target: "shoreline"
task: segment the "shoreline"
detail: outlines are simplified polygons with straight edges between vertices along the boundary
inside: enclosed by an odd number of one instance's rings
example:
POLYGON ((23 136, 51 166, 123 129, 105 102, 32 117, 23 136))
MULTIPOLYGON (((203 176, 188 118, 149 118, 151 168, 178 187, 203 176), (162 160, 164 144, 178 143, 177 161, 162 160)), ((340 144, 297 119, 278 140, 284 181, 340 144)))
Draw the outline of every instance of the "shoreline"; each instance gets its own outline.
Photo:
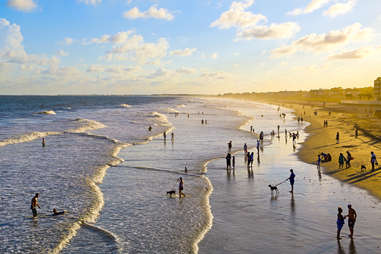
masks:
POLYGON ((365 190, 371 195, 381 200, 381 166, 376 166, 374 171, 371 170, 370 157, 370 152, 373 151, 376 155, 381 156, 381 145, 378 145, 378 138, 370 133, 365 131, 362 125, 366 125, 366 120, 359 117, 349 108, 348 111, 325 108, 320 105, 296 102, 293 103, 289 101, 285 102, 265 100, 256 100, 236 97, 233 99, 253 101, 289 108, 294 111, 293 115, 296 117, 301 116, 311 124, 303 130, 308 134, 307 139, 302 143, 296 154, 301 161, 309 164, 316 165, 318 154, 322 152, 332 154, 332 161, 321 163, 321 169, 324 174, 334 177, 344 183, 350 184, 365 190), (351 168, 338 169, 338 157, 341 152, 346 158, 346 151, 350 152, 355 159, 351 161, 351 168), (355 138, 355 125, 359 126, 359 136, 355 138), (336 132, 340 132, 340 142, 336 143, 336 132), (324 128, 323 125, 324 120, 328 120, 328 127, 324 128), (366 165, 366 170, 361 172, 361 165, 366 165), (313 114, 317 111, 317 115, 313 114))

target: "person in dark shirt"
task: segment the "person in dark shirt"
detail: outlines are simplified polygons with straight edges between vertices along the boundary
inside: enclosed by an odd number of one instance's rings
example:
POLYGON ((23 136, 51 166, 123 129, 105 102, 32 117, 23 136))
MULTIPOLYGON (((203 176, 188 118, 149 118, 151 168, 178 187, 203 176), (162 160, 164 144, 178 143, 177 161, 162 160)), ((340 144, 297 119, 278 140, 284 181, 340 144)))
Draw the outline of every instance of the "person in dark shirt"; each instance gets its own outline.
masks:
POLYGON ((295 173, 294 175, 293 169, 290 169, 290 177, 288 179, 290 182, 291 187, 291 191, 289 192, 293 193, 294 189, 295 177, 295 173))

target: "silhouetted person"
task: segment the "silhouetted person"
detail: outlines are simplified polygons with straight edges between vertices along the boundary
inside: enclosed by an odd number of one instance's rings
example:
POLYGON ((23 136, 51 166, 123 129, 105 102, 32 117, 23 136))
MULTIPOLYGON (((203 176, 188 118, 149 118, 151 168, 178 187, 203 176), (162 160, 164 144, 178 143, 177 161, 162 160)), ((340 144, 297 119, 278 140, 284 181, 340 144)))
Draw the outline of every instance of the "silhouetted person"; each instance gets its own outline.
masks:
POLYGON ((290 169, 290 177, 288 179, 290 182, 291 187, 291 191, 289 192, 293 193, 294 189, 295 177, 295 173, 294 175, 293 169, 290 169))
POLYGON ((39 193, 36 193, 34 197, 32 198, 31 203, 31 208, 33 216, 34 217, 38 216, 37 215, 37 207, 40 208, 39 203, 38 205, 38 201, 39 193))
POLYGON ((45 147, 45 138, 42 138, 42 147, 45 147))
POLYGON ((231 168, 231 155, 229 152, 226 157, 226 168, 227 170, 231 168))
POLYGON ((336 135, 336 141, 338 145, 339 142, 339 132, 337 132, 336 135))
POLYGON ((353 238, 354 230, 354 226, 357 218, 357 214, 355 210, 352 208, 351 204, 348 204, 348 215, 344 216, 347 217, 348 217, 348 225, 350 232, 350 237, 353 238))
POLYGON ((340 234, 342 228, 345 223, 345 218, 342 214, 343 211, 341 207, 338 207, 337 222, 337 239, 341 239, 340 234))
POLYGON ((375 165, 379 165, 378 164, 376 157, 376 156, 372 150, 371 155, 371 159, 372 171, 374 171, 375 167, 375 165))

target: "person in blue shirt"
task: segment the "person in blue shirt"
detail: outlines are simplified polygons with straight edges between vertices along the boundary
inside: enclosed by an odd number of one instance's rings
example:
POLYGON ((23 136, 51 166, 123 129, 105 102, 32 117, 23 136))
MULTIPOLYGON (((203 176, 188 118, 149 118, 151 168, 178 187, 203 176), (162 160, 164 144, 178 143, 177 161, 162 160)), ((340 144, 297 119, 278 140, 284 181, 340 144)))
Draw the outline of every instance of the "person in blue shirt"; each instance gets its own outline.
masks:
POLYGON ((294 187, 295 177, 295 173, 294 175, 293 169, 290 169, 290 173, 291 173, 289 178, 288 179, 290 182, 291 187, 291 191, 289 192, 293 193, 294 187))

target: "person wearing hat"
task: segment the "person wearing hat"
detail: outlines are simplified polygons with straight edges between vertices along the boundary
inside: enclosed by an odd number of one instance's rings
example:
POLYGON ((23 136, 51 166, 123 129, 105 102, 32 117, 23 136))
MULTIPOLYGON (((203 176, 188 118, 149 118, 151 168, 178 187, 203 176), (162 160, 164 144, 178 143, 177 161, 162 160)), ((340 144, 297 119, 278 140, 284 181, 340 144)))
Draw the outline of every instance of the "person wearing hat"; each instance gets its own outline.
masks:
POLYGON ((355 223, 357 218, 357 214, 355 210, 352 208, 351 204, 348 204, 348 215, 345 216, 345 218, 348 217, 348 226, 350 231, 350 235, 349 235, 352 239, 353 237, 353 232, 355 223))

